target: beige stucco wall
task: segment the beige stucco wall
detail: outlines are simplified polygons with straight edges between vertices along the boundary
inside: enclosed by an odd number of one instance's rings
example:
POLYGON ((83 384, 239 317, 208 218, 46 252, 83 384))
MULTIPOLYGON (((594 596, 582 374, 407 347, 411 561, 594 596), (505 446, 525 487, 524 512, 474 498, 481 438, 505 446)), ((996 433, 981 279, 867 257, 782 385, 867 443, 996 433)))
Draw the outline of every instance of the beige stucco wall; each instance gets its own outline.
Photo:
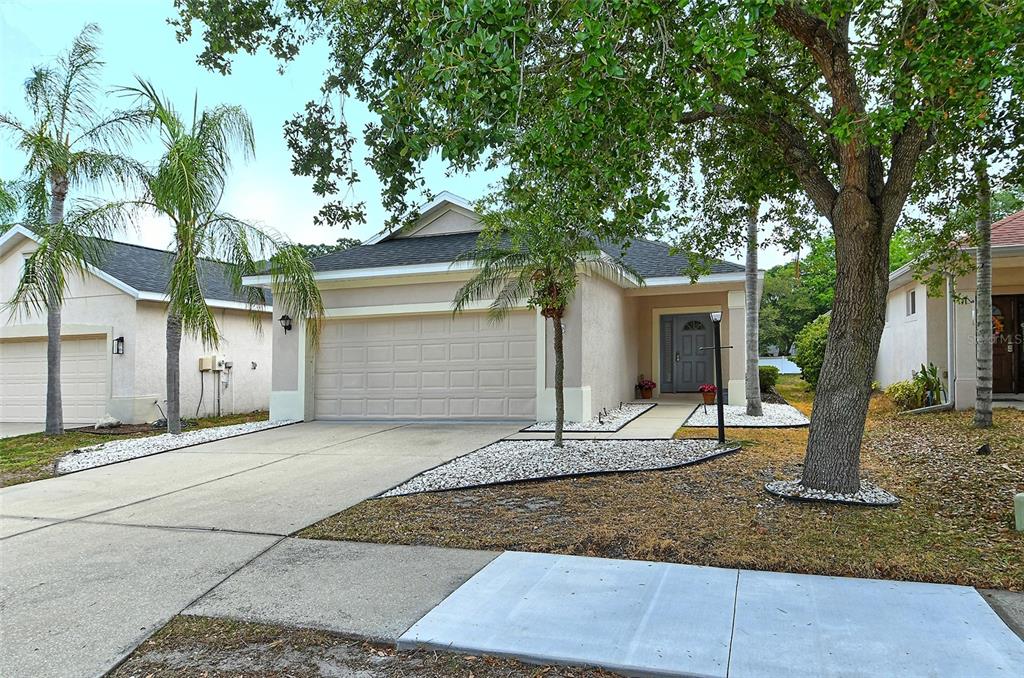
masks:
POLYGON ((458 279, 432 282, 421 281, 409 284, 391 284, 375 286, 349 287, 337 289, 325 289, 321 292, 324 308, 329 311, 332 309, 413 304, 420 303, 452 303, 463 282, 458 279))
MULTIPOLYGON (((107 412, 124 422, 135 423, 154 420, 160 416, 156 401, 163 407, 165 397, 165 304, 138 300, 89 272, 82 276, 72 276, 62 311, 64 334, 106 334, 108 343, 117 337, 125 337, 124 355, 111 355, 107 412)), ((247 311, 213 309, 225 339, 220 354, 234 362, 227 388, 222 391, 222 413, 243 412, 267 408, 269 404, 271 367, 270 316, 262 313, 263 337, 257 337, 247 311), (257 362, 257 370, 250 369, 253 361, 257 362)), ((199 399, 198 357, 212 351, 203 349, 198 342, 185 338, 182 343, 181 358, 182 415, 193 416, 199 399)), ((0 260, 0 296, 6 302, 13 293, 21 274, 24 256, 36 248, 34 241, 24 239, 0 260)), ((4 314, 0 336, 28 336, 42 338, 46 336, 45 315, 20 311, 13 319, 4 314)), ((213 379, 207 374, 205 405, 200 415, 214 412, 213 379)))
POLYGON ((480 230, 479 219, 457 207, 443 213, 432 221, 417 229, 413 229, 407 237, 419 237, 476 231, 480 230))
POLYGON ((639 332, 635 304, 625 296, 621 288, 605 279, 597 277, 586 277, 581 286, 577 306, 582 309, 581 355, 582 383, 590 387, 592 414, 605 408, 614 409, 622 401, 631 401, 634 397, 634 387, 638 373, 639 332))
MULTIPOLYGON (((636 305, 639 331, 639 344, 638 371, 657 382, 660 372, 657 339, 657 324, 661 315, 680 313, 702 313, 720 309, 723 313, 722 326, 722 336, 723 344, 727 344, 733 322, 729 313, 728 291, 702 292, 689 293, 678 293, 653 296, 640 296, 632 298, 636 305)), ((726 355, 723 361, 723 380, 728 382, 731 377, 730 360, 726 355)), ((742 329, 742 318, 739 325, 742 329)))
POLYGON ((875 378, 883 388, 893 383, 912 378, 912 372, 928 361, 929 329, 937 330, 944 345, 944 328, 935 328, 935 318, 930 325, 928 315, 942 309, 928 302, 926 287, 919 282, 913 281, 891 291, 886 298, 886 318, 876 364, 875 378), (916 314, 907 316, 907 296, 912 290, 916 296, 916 314))
MULTIPOLYGON (((271 319, 269 314, 262 313, 258 333, 247 311, 228 309, 212 309, 222 337, 219 347, 205 347, 194 337, 183 334, 180 355, 180 377, 181 411, 183 416, 194 417, 198 409, 199 416, 215 415, 217 391, 220 391, 221 414, 248 412, 269 407, 271 371, 271 319), (220 360, 232 362, 232 368, 221 373, 201 373, 198 368, 199 357, 216 354, 220 360), (226 376, 226 382, 222 383, 221 376, 226 376)), ((138 332, 135 345, 126 345, 125 357, 135 361, 137 374, 137 395, 146 398, 150 402, 152 419, 160 415, 154 400, 165 410, 166 390, 166 351, 165 346, 166 304, 152 302, 138 302, 138 332)))
MULTIPOLYGON (((947 315, 945 296, 926 298, 926 287, 916 282, 911 282, 891 291, 887 298, 887 319, 880 346, 875 376, 883 387, 897 381, 912 378, 912 372, 928 362, 934 363, 947 378, 948 386, 947 315), (906 293, 912 288, 918 291, 918 318, 906 318, 906 293)), ((954 351, 956 364, 953 388, 957 409, 968 409, 974 407, 976 395, 976 349, 974 309, 973 299, 976 291, 976 279, 973 273, 956 279, 955 287, 958 294, 968 298, 955 305, 954 351)), ((1024 261, 1019 257, 995 257, 993 261, 993 295, 1024 294, 1024 261)))

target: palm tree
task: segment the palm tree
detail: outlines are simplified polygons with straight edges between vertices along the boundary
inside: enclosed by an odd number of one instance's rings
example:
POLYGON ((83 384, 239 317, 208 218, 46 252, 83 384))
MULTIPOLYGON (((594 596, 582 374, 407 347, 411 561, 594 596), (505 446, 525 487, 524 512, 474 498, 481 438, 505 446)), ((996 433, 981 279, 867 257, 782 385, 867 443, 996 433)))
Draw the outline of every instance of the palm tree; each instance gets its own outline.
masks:
POLYGON ((103 230, 84 220, 71 225, 65 222, 65 207, 69 194, 74 188, 102 184, 128 186, 141 176, 141 165, 118 153, 141 128, 145 120, 136 110, 121 110, 106 114, 99 112, 94 104, 100 89, 96 79, 102 66, 95 41, 100 29, 90 23, 76 37, 68 51, 57 58, 54 66, 36 67, 25 84, 25 97, 31 113, 31 120, 23 122, 8 114, 0 114, 0 127, 13 135, 18 146, 27 156, 23 179, 29 226, 39 234, 43 244, 29 258, 26 269, 33 274, 21 282, 9 304, 13 308, 26 305, 47 315, 47 360, 46 435, 63 434, 60 363, 61 359, 61 308, 67 287, 68 273, 82 269, 83 263, 79 257, 89 249, 88 235, 104 235, 103 230))
MULTIPOLYGON (((199 263, 204 258, 219 258, 230 264, 231 282, 241 292, 242 278, 269 268, 276 305, 280 305, 297 318, 308 319, 308 338, 315 347, 323 315, 323 306, 310 263, 303 250, 279 236, 219 210, 233 150, 248 158, 255 152, 251 121, 242 107, 222 105, 200 112, 195 101, 190 121, 184 120, 150 83, 138 79, 138 86, 121 90, 141 104, 159 130, 164 152, 156 169, 147 179, 148 195, 142 200, 125 202, 116 209, 99 209, 93 218, 106 222, 123 220, 131 208, 147 208, 167 217, 172 223, 175 253, 170 274, 166 331, 167 428, 170 433, 180 433, 180 381, 179 358, 182 332, 198 338, 208 347, 217 347, 220 336, 215 317, 206 305, 199 263)), ((250 309, 265 304, 263 290, 250 286, 244 290, 250 309)))
POLYGON ((585 230, 571 226, 571 218, 560 218, 566 211, 556 205, 544 207, 534 203, 532 207, 509 209, 483 214, 485 228, 473 250, 457 257, 456 261, 471 262, 480 269, 457 292, 453 305, 453 314, 463 312, 472 301, 490 300, 489 315, 492 321, 499 321, 524 302, 552 321, 553 335, 556 418, 554 447, 563 447, 564 411, 564 375, 563 318, 578 286, 580 274, 585 272, 616 276, 627 274, 640 283, 643 279, 625 264, 611 258, 602 251, 596 239, 585 230))
POLYGON ((761 201, 754 201, 748 206, 746 240, 745 297, 746 312, 745 317, 746 350, 745 363, 745 380, 746 414, 750 416, 763 416, 760 389, 758 352, 759 346, 759 300, 757 291, 758 265, 758 215, 761 201))
POLYGON ((977 200, 976 229, 977 233, 976 314, 976 358, 977 372, 974 426, 978 428, 991 428, 993 424, 992 402, 993 388, 993 341, 992 308, 991 207, 991 186, 986 159, 983 155, 974 165, 977 188, 977 200))

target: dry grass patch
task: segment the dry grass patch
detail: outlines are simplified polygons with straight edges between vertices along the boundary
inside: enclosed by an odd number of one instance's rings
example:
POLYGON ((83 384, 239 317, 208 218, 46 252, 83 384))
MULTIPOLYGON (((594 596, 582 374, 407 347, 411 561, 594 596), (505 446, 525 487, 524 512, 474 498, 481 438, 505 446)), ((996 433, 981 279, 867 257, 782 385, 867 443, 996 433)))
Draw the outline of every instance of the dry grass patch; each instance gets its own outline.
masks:
POLYGON ((111 674, 112 678, 166 678, 188 676, 210 678, 233 677, 309 678, 323 676, 357 676, 361 678, 541 678, 599 678, 613 675, 599 670, 530 666, 511 660, 445 653, 396 651, 393 647, 348 639, 322 631, 295 629, 229 620, 183 616, 175 618, 137 649, 111 674))
MULTIPOLYGON (((55 462, 64 455, 76 449, 121 439, 146 437, 167 432, 164 428, 154 429, 141 425, 124 426, 125 432, 93 432, 71 427, 61 436, 49 436, 43 433, 37 433, 0 439, 0 487, 8 486, 53 477, 55 462)), ((204 417, 193 421, 190 430, 267 420, 268 416, 266 410, 249 413, 225 415, 220 417, 204 417)))
MULTIPOLYGON (((807 429, 731 429, 745 447, 740 453, 689 468, 408 496, 364 502, 302 531, 302 537, 472 548, 521 550, 688 563, 765 570, 941 582, 1024 591, 1024 535, 1013 530, 1012 497, 1024 489, 1024 411, 997 410, 992 431, 972 430, 970 411, 911 416, 897 415, 883 395, 873 399, 863 454, 863 475, 904 500, 900 507, 883 509, 795 502, 772 497, 763 488, 765 481, 799 476, 807 435, 807 429), (979 456, 976 449, 987 441, 993 453, 979 456)), ((794 406, 809 414, 811 395, 799 380, 786 379, 778 389, 794 406)), ((688 428, 683 435, 702 436, 706 431, 688 428)))

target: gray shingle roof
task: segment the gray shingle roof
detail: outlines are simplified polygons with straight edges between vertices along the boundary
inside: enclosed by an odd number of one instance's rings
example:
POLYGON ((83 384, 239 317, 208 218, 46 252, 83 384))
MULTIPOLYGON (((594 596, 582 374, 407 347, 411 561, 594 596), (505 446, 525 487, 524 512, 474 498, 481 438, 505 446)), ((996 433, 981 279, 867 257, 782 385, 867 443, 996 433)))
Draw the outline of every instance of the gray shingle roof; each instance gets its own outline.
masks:
MULTIPOLYGON (((168 251, 108 240, 97 239, 99 249, 95 260, 90 263, 115 278, 139 291, 164 294, 168 291, 173 254, 168 251)), ((201 259, 199 267, 201 282, 205 298, 226 301, 246 303, 245 291, 236 292, 231 285, 229 264, 209 259, 201 259)), ((270 298, 269 292, 264 292, 269 302, 270 298)))
MULTIPOLYGON (((433 236, 398 238, 383 241, 370 245, 364 245, 312 259, 315 270, 324 271, 356 269, 450 262, 460 255, 472 250, 478 237, 478 233, 460 233, 433 236)), ((633 240, 631 246, 622 257, 623 261, 646 278, 651 277, 687 275, 689 270, 688 258, 684 255, 672 255, 668 244, 647 240, 633 240)), ((744 267, 735 263, 719 260, 711 260, 711 273, 743 272, 744 267)), ((620 248, 610 245, 602 245, 602 249, 613 257, 620 258, 620 248)))

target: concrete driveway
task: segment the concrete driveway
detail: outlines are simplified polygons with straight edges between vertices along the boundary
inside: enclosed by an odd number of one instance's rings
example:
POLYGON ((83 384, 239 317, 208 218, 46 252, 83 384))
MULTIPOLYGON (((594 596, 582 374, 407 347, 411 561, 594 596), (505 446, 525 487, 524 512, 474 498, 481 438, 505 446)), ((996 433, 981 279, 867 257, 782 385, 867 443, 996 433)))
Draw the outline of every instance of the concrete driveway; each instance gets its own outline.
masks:
POLYGON ((340 424, 317 422, 285 427, 0 490, 0 662, 5 676, 100 676, 173 616, 291 533, 391 487, 424 470, 515 432, 517 425, 432 425, 340 424))
POLYGON ((6 438, 41 432, 45 430, 45 424, 41 422, 37 423, 29 422, 5 422, 0 424, 0 438, 6 438))

